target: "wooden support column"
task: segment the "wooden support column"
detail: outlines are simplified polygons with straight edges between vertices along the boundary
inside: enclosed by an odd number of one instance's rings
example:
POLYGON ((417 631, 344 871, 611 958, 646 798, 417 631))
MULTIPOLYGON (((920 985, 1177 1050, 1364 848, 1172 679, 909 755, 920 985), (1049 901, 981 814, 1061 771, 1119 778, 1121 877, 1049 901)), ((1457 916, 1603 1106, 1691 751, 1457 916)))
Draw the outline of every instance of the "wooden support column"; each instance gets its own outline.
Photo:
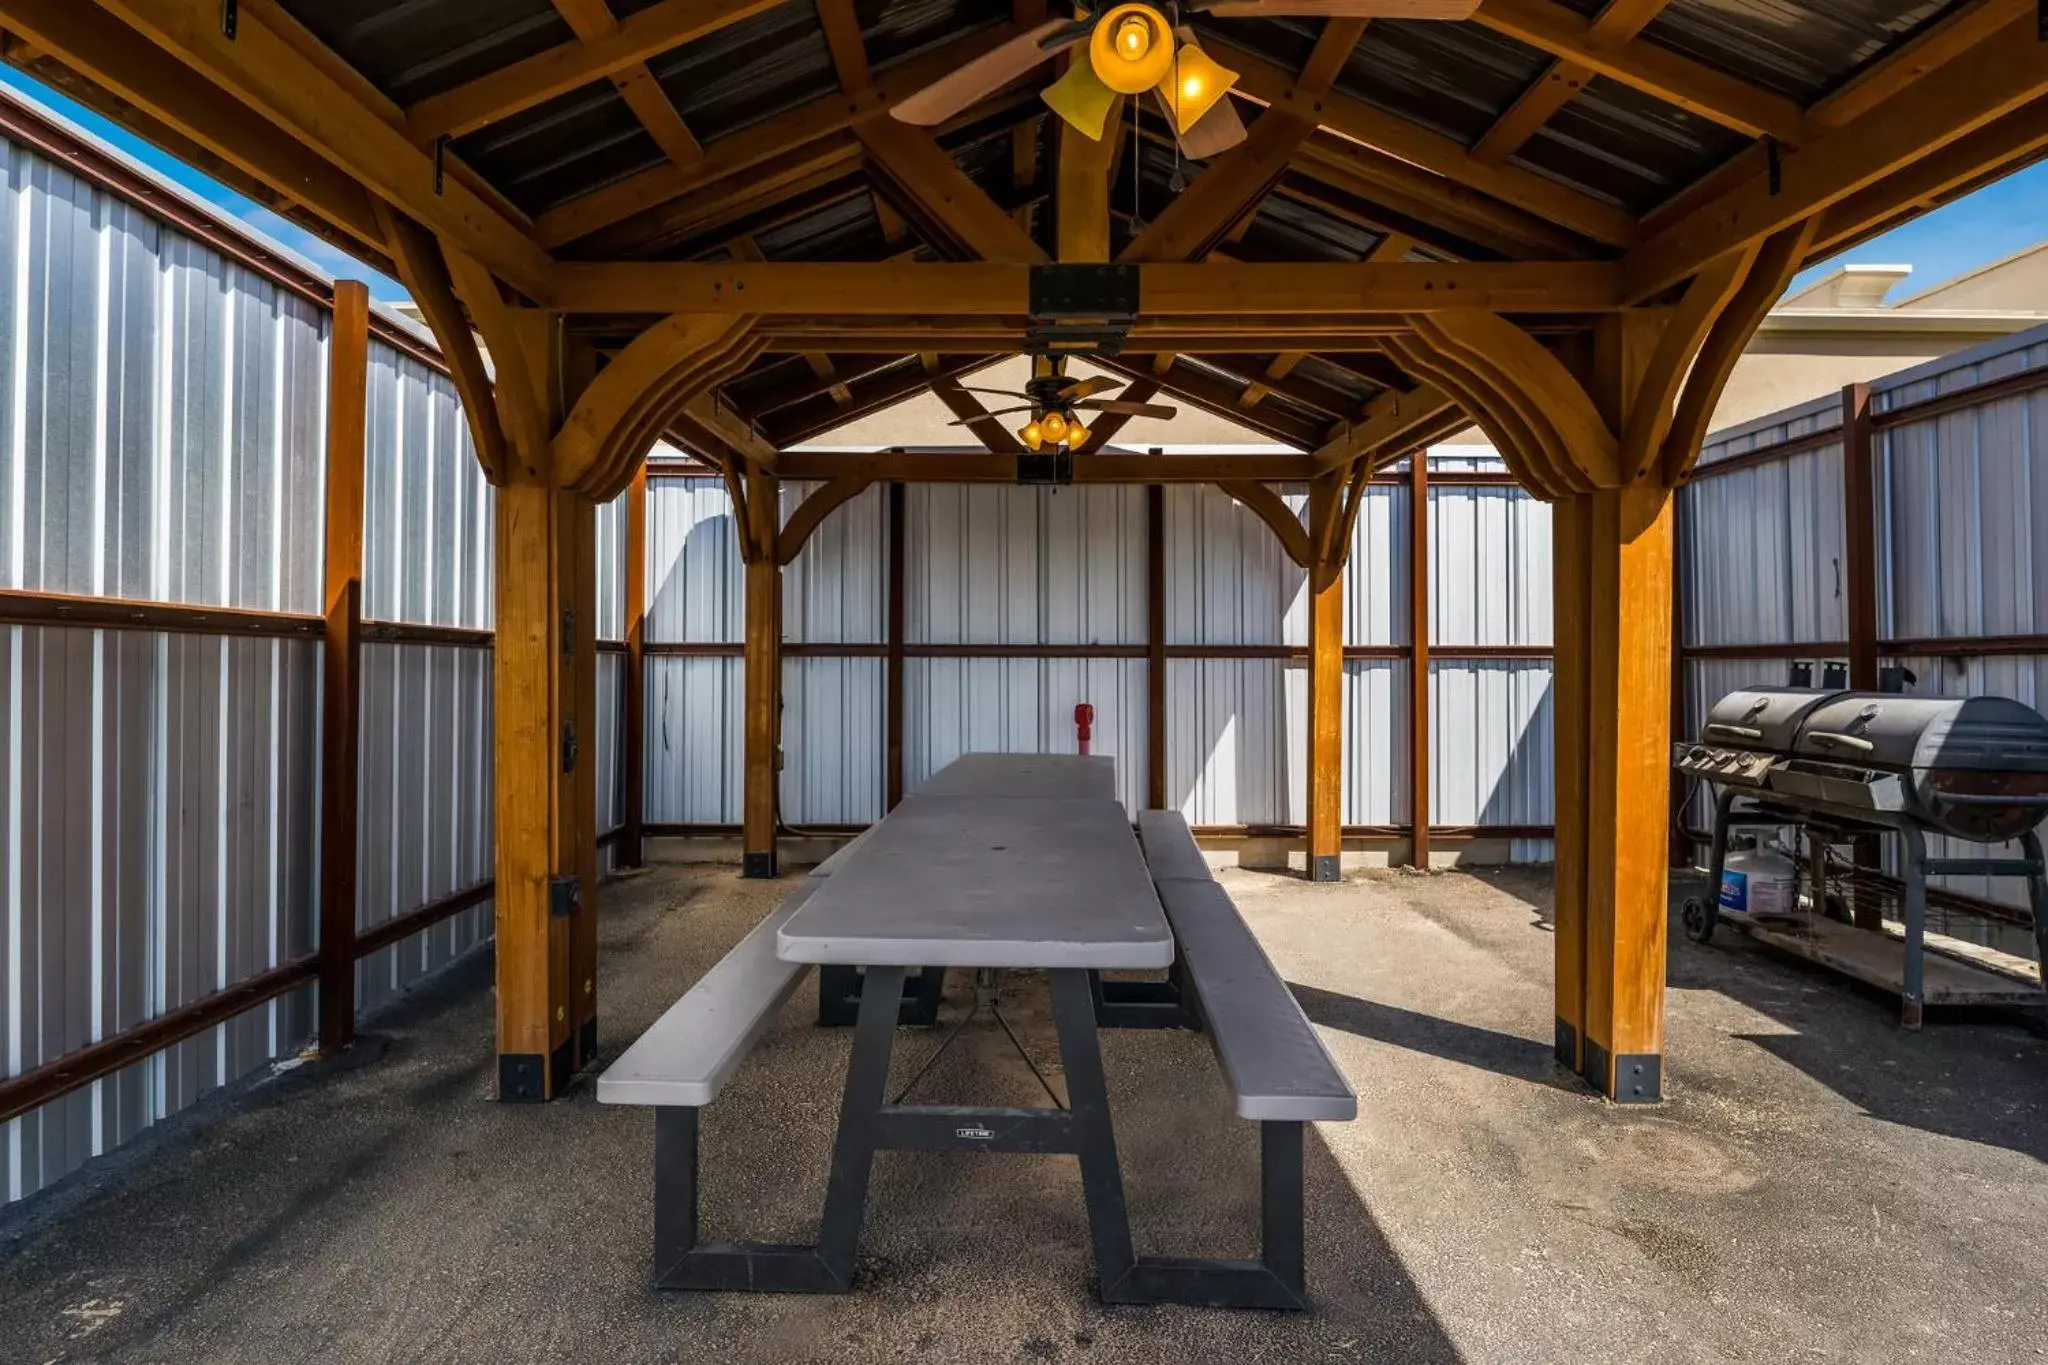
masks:
MULTIPOLYGON (((1554 525, 1557 641, 1554 684, 1557 764, 1557 1050, 1560 1059, 1618 1103, 1661 1099, 1668 879, 1666 826, 1669 812, 1673 541, 1672 495, 1653 470, 1624 486, 1571 493, 1556 502, 1554 525)), ((1656 317, 1620 317, 1603 321, 1585 375, 1585 390, 1612 430, 1624 430, 1659 335, 1656 317)))
POLYGON ((906 545, 907 515, 907 487, 901 481, 888 484, 888 552, 887 603, 885 757, 886 809, 892 810, 901 802, 904 792, 904 669, 907 622, 906 545))
POLYGON ((1168 735, 1167 708, 1165 486, 1153 484, 1145 486, 1147 525, 1147 807, 1153 809, 1169 808, 1167 771, 1168 735))
POLYGON ((625 522, 625 630, 626 638, 623 743, 624 824, 616 849, 617 862, 626 867, 644 866, 646 665, 645 656, 647 521, 647 469, 643 462, 628 489, 625 522))
POLYGON ((779 745, 781 698, 781 575, 774 534, 779 516, 779 480, 762 471, 749 469, 745 482, 749 551, 745 568, 745 709, 743 816, 743 870, 748 878, 774 878, 777 874, 778 791, 781 760, 779 745))
MULTIPOLYGON (((1341 875, 1342 718, 1343 690, 1343 575, 1341 558, 1327 548, 1310 558, 1309 575, 1310 606, 1309 637, 1307 791, 1307 870, 1311 881, 1335 882, 1341 875)), ((1310 505, 1311 544, 1324 548, 1331 538, 1323 531, 1340 519, 1344 484, 1339 476, 1324 476, 1311 484, 1310 505)))
POLYGON ((331 333, 326 470, 325 580, 323 654, 319 1022, 321 1049, 330 1053, 351 1045, 355 1037, 358 820, 361 681, 359 663, 365 495, 364 476, 366 420, 369 299, 364 283, 342 279, 335 283, 331 333))
POLYGON ((1410 599, 1410 702, 1411 866, 1427 869, 1430 865, 1430 826, 1433 761, 1432 757, 1431 676, 1430 650, 1432 627, 1430 580, 1430 498, 1426 449, 1418 449, 1410 455, 1409 501, 1410 599))

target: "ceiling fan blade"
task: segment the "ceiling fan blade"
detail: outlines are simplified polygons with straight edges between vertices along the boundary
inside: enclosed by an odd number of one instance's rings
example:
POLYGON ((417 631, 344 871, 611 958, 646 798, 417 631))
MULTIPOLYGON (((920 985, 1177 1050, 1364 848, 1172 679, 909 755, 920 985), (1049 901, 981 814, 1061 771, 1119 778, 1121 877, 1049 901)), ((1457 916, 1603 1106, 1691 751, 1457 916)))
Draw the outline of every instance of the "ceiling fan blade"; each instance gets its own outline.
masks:
POLYGON ((973 425, 994 417, 1000 417, 1021 412, 1029 412, 1033 410, 1028 407, 1014 407, 991 411, 979 416, 957 420, 946 424, 950 426, 966 426, 973 425))
POLYGON ((996 389, 972 386, 958 385, 959 389, 965 392, 985 394, 1014 399, 1027 399, 1028 395, 1017 391, 996 389))
POLYGON ((1164 405, 1116 400, 1091 400, 1074 404, 1077 408, 1131 416, 1138 416, 1169 420, 1177 415, 1177 408, 1164 405))
POLYGON ((1122 387, 1129 381, 1103 376, 1070 382, 1061 388, 1058 395, 1060 399, 1068 401, 1091 398, 1100 393, 1105 393, 1122 387))
POLYGON ((899 121, 922 126, 935 126, 1036 68, 1051 56, 1078 41, 1081 35, 1065 32, 1076 27, 1069 19, 1049 20, 968 63, 900 102, 890 112, 899 121))
POLYGON ((1194 4, 1196 12, 1218 18, 1257 18, 1298 17, 1437 20, 1468 19, 1478 8, 1482 0, 1212 0, 1212 4, 1194 4))
POLYGON ((1183 155, 1191 160, 1206 161, 1236 146, 1245 140, 1248 132, 1235 110, 1233 100, 1227 96, 1220 100, 1185 133, 1177 135, 1183 155))

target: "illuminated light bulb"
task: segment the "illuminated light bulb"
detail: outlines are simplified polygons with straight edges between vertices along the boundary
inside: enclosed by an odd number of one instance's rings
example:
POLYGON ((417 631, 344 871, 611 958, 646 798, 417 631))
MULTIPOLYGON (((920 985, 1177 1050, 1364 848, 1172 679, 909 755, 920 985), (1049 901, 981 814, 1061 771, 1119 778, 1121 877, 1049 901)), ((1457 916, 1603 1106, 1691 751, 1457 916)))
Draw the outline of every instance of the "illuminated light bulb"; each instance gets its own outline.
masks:
POLYGON ((1061 442, 1066 437, 1068 430, 1068 421, 1061 413, 1054 411, 1045 415, 1037 424, 1046 440, 1056 444, 1061 442))
POLYGON ((1150 25, 1141 17, 1134 15, 1123 20, 1116 31, 1115 42, 1119 53, 1127 60, 1135 61, 1142 58, 1151 45, 1150 25))
POLYGON ((1034 451, 1038 450, 1045 440, 1045 435, 1039 422, 1033 421, 1020 429, 1018 434, 1028 448, 1034 451))
POLYGON ((1086 445, 1091 435, 1090 429, 1077 423, 1069 426, 1066 435, 1066 443, 1071 448, 1076 448, 1086 445))
POLYGON ((1205 84, 1200 75, 1191 73, 1182 81, 1181 88, 1183 99, 1198 99, 1202 94, 1205 88, 1205 84))

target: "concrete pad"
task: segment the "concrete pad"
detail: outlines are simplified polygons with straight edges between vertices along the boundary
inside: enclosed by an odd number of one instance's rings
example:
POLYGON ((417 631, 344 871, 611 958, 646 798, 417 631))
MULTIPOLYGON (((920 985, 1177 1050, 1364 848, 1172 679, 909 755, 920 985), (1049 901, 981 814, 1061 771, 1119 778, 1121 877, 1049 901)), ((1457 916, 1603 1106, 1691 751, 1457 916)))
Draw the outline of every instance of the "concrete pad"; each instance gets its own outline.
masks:
MULTIPOLYGON (((358 1050, 216 1096, 0 1222, 0 1361, 399 1362, 1084 1362, 1155 1365, 1219 1362, 2012 1362, 2041 1360, 2048 1333, 2048 1041, 1996 1015, 1942 1017, 1907 1035, 1886 1000, 1744 941, 1701 948, 1672 935, 1669 1102, 1654 1110, 1613 1109, 1550 1062, 1552 937, 1541 875, 1371 874, 1326 887, 1229 868, 1219 874, 1361 1098, 1357 1122, 1311 1128, 1306 1145, 1309 1313, 1104 1308, 1093 1298, 1078 1173, 1071 1158, 887 1152, 877 1163, 856 1293, 836 1298, 665 1295, 651 1290, 652 1117, 595 1102, 588 1081, 548 1108, 494 1104, 489 961, 480 957, 375 1018, 358 1050)), ((1199 1034, 1154 1031, 1107 1034, 1104 1057, 1138 1247, 1154 1254, 1244 1255, 1257 1249, 1257 1128, 1232 1117, 1229 1091, 1199 1034)), ((800 992, 704 1117, 706 1236, 804 1240, 814 1237, 850 1037, 813 1027, 813 1003, 800 992)), ((600 926, 599 1024, 606 1057, 616 1056, 798 883, 742 881, 734 868, 671 867, 605 888, 600 926)), ((918 1102, 1044 1103, 1036 1079, 985 1019, 965 1031, 911 1095, 918 1102)), ((1004 1013, 1057 1087, 1057 1054, 1039 977, 1005 974, 1004 1013)), ((901 1030, 893 1073, 900 1087, 937 1041, 929 1031, 901 1030)), ((972 979, 956 972, 942 1022, 965 1011, 972 979)))

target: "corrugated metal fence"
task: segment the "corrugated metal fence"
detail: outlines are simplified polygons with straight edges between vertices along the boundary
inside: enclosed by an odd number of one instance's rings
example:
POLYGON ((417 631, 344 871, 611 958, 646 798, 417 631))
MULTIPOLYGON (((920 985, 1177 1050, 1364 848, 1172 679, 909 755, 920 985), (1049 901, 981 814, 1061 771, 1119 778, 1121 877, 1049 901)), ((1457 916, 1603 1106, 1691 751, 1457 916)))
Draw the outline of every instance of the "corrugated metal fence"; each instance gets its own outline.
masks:
MULTIPOLYGON (((1711 702, 1738 685, 1786 682, 1793 661, 1848 671, 1860 650, 1871 665, 1902 665, 1916 677, 1909 690, 1934 696, 1991 692, 2048 707, 2048 492, 2048 327, 1981 346, 1872 383, 1861 411, 1854 391, 1756 421, 1711 440, 1680 506, 1680 606, 1684 641, 1682 729, 1696 735, 1711 702), (1858 641, 1856 596, 1871 592, 1876 639, 1858 641), (1857 537, 1868 537, 1869 584, 1856 580, 1857 537), (1851 507, 1851 489, 1869 487, 1868 507, 1851 507)), ((1978 877, 1935 879, 1951 890, 2024 907, 2017 885, 1978 877)), ((1696 798, 1685 815, 1696 828, 1711 814, 1696 798)))
MULTIPOLYGON (((909 786, 964 751, 1073 752, 1077 702, 1095 707, 1094 752, 1116 755, 1127 806, 1145 804, 1149 739, 1146 491, 1142 488, 913 485, 904 488, 904 780, 909 786)), ((1282 830, 1305 820, 1307 579, 1256 515, 1211 486, 1167 485, 1163 497, 1167 798, 1199 826, 1282 830)), ((1454 468, 1429 488, 1434 612, 1431 824, 1539 831, 1551 823, 1549 509, 1506 483, 1500 471, 1454 468)), ((649 480, 647 820, 655 830, 729 830, 741 816, 743 581, 729 503, 718 479, 670 472, 649 480)), ((883 813, 889 566, 887 488, 874 487, 830 514, 785 574, 783 820, 792 827, 864 825, 883 813)), ((1397 836, 1408 823, 1408 481, 1405 473, 1368 484, 1347 569, 1344 821, 1354 835, 1397 836)), ((1522 838, 1515 857, 1547 858, 1548 840, 1522 838)), ((784 487, 785 517, 811 488, 784 487)), ((1306 493, 1288 490, 1289 506, 1302 515, 1306 493)))
MULTIPOLYGON (((330 282, 233 227, 167 184, 59 125, 30 125, 9 105, 0 200, 0 591, 9 594, 0 645, 0 1056, 12 1078, 216 993, 285 974, 296 988, 0 1125, 0 1188, 16 1200, 308 1039, 314 1019, 305 963, 318 946, 320 641, 330 282), (194 611, 135 609, 150 628, 18 623, 62 618, 46 593, 265 613, 218 634, 194 611)), ((358 926, 365 931, 492 876, 489 640, 426 644, 371 626, 363 648, 358 926)), ((371 622, 490 629, 493 512, 451 384, 403 321, 382 316, 370 353, 363 613, 371 622)), ((487 899, 360 960, 357 999, 370 1006, 486 939, 492 910, 487 899)), ((601 818, 616 825, 622 809, 616 753, 623 656, 606 651, 599 741, 601 818)), ((617 506, 600 513, 600 634, 621 638, 623 558, 617 506)))

